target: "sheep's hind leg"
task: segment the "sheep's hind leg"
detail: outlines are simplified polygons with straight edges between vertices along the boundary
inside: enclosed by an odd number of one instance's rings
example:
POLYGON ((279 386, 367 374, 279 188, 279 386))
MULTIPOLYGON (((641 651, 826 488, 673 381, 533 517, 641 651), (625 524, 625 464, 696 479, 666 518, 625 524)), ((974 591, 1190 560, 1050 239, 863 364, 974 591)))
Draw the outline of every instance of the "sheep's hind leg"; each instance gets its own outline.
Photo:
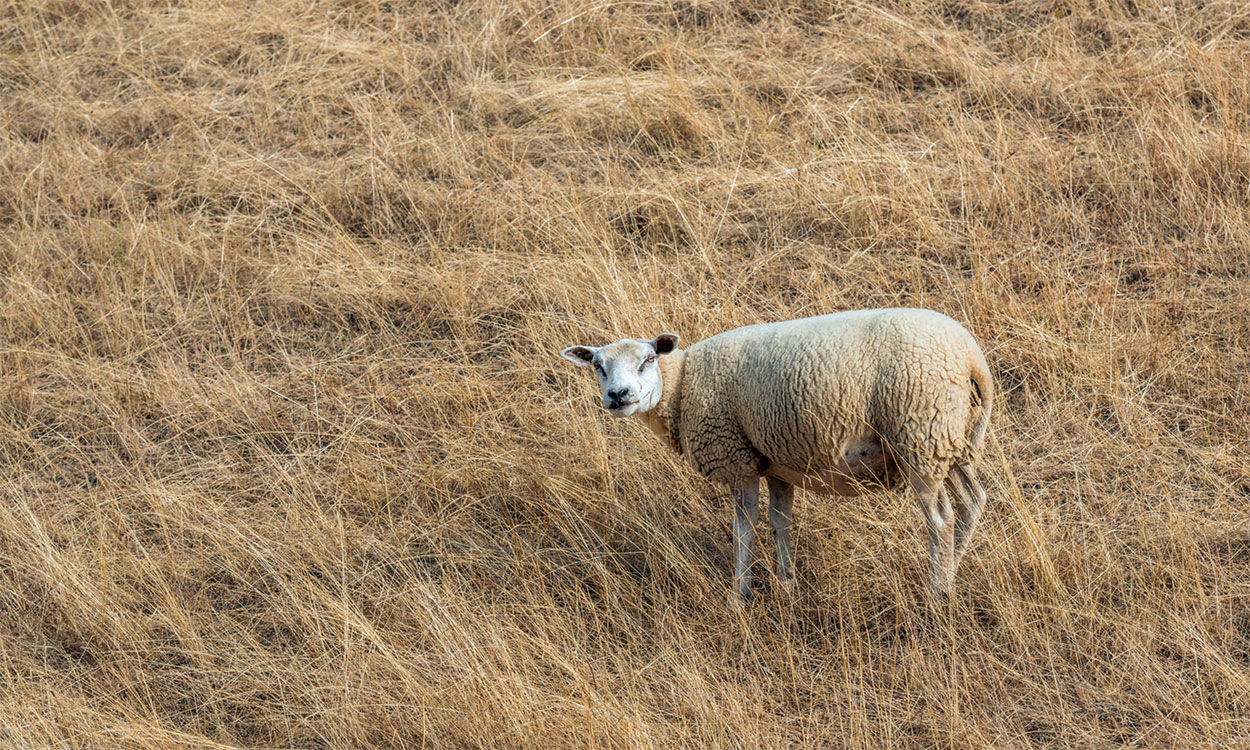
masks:
POLYGON ((757 477, 734 485, 732 491, 735 503, 735 515, 733 529, 733 542, 735 563, 734 572, 734 584, 740 602, 749 599, 751 595, 751 549, 754 536, 754 526, 759 516, 758 498, 759 492, 759 481, 757 477))
POLYGON ((956 566, 965 552, 980 515, 987 501, 987 494, 970 464, 961 463, 951 466, 946 479, 947 486, 956 497, 956 518, 954 535, 955 559, 956 566))
POLYGON ((793 594, 794 584, 793 551, 790 534, 793 507, 794 485, 772 476, 767 479, 769 494, 769 519, 774 532, 776 547, 776 573, 781 589, 788 594, 793 594))
POLYGON ((950 593, 955 565, 954 542, 954 511, 941 479, 929 478, 913 475, 909 481, 917 494, 919 504, 926 523, 929 539, 930 593, 936 600, 950 593))

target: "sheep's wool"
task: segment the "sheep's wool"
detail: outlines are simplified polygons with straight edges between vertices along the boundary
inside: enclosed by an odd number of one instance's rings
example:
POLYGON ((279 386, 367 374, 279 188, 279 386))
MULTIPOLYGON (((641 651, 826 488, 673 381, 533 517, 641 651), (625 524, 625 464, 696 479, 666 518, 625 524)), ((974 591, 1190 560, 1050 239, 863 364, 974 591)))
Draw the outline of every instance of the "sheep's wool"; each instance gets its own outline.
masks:
POLYGON ((918 309, 880 309, 837 313, 810 318, 748 326, 721 333, 661 359, 664 395, 647 419, 701 473, 713 481, 732 483, 769 473, 793 480, 845 470, 849 454, 868 455, 869 445, 911 475, 943 478, 952 462, 973 460, 984 435, 992 384, 984 356, 975 340, 959 323, 940 313, 918 309))

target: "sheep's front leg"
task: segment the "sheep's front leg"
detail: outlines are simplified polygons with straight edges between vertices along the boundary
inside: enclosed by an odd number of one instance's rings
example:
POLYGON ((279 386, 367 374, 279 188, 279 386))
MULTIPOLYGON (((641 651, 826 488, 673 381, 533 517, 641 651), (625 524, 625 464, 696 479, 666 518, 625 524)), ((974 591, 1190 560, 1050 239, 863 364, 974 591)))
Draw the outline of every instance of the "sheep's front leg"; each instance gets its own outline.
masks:
POLYGON ((781 588, 788 593, 793 593, 794 585, 793 552, 790 534, 793 507, 794 485, 772 476, 767 479, 769 494, 769 519, 774 532, 776 546, 777 564, 776 571, 781 588))
POLYGON ((732 492, 735 503, 735 515, 733 529, 733 541, 735 562, 734 575, 734 585, 742 601, 751 597, 751 575, 750 568, 751 548, 754 536, 754 524, 758 521, 759 511, 758 503, 759 487, 758 477, 733 485, 732 492))
POLYGON ((942 479, 932 479, 913 476, 910 483, 917 494, 920 507, 925 519, 929 537, 930 593, 936 600, 950 593, 955 568, 954 535, 955 530, 954 513, 949 496, 944 489, 942 479))

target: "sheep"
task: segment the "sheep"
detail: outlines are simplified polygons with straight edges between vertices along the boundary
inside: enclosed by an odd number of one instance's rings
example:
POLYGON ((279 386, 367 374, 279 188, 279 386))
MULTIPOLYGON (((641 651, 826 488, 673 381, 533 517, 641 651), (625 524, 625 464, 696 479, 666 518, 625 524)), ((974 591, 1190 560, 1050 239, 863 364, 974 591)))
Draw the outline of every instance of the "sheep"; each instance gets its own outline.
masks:
POLYGON ((989 426, 994 387, 985 357, 971 334, 953 319, 928 309, 895 308, 851 311, 732 329, 678 350, 679 336, 667 332, 651 340, 626 339, 600 347, 570 346, 561 355, 581 367, 593 367, 602 390, 603 406, 614 417, 640 416, 652 430, 708 480, 730 486, 734 502, 734 603, 751 598, 750 553, 758 515, 759 479, 765 478, 769 491, 769 517, 776 539, 776 575, 784 592, 794 591, 794 567, 790 529, 795 486, 827 496, 854 497, 869 489, 909 485, 916 494, 928 532, 929 592, 936 599, 945 598, 987 498, 974 467, 989 426))

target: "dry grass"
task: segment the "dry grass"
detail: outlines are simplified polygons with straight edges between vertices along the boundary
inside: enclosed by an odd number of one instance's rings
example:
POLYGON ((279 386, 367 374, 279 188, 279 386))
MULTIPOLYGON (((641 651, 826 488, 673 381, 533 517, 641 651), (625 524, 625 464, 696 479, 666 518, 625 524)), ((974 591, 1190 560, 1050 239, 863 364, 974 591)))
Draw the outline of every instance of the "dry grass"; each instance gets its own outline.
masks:
POLYGON ((1250 409, 1250 10, 1239 0, 1019 0, 528 2, 228 2, 7 2, 0 10, 0 337, 0 737, 6 747, 970 747, 1250 747, 1250 409), (638 424, 604 419, 585 375, 556 358, 560 346, 675 330, 689 342, 737 324, 891 304, 934 307, 965 322, 985 346, 1001 391, 987 462, 993 496, 948 613, 923 613, 923 539, 911 498, 898 494, 835 504, 800 495, 796 535, 801 598, 789 605, 767 595, 739 617, 729 614, 728 500, 677 462, 638 424))

